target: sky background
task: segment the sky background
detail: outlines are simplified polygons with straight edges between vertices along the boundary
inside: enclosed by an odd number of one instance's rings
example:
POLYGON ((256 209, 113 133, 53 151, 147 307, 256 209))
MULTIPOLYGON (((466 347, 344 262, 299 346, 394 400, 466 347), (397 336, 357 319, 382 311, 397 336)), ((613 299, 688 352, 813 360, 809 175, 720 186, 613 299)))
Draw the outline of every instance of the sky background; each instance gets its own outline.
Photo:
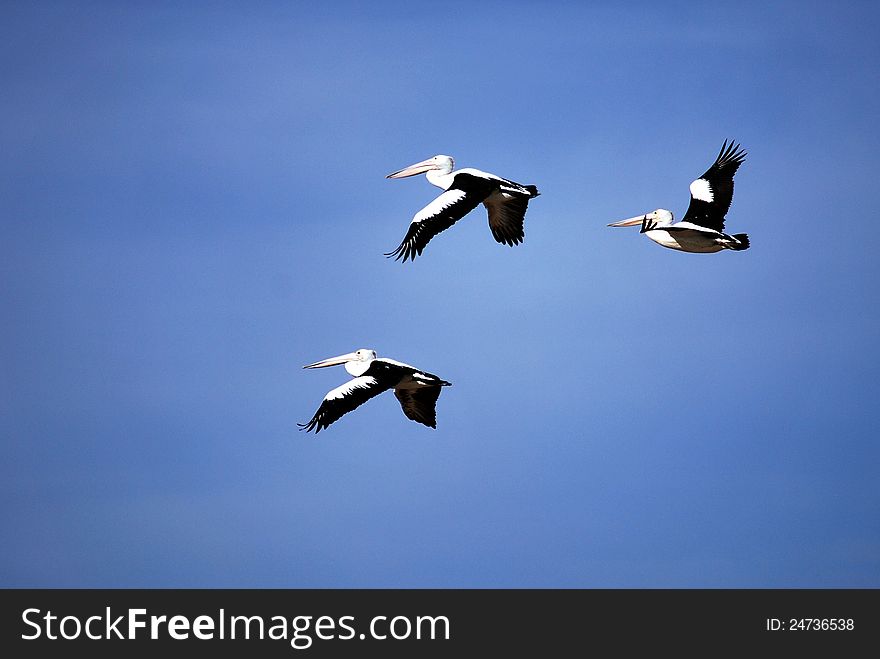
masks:
POLYGON ((681 587, 880 587, 880 423, 877 186, 880 48, 878 3, 505 3, 475 3, 3 3, 0 7, 0 303, 0 587, 681 587), (385 174, 438 153, 542 190, 527 212, 524 244, 511 248, 493 242, 482 206, 431 242, 421 258, 404 265, 381 256, 398 245, 413 215, 440 192, 421 177, 385 181, 385 174), (726 229, 751 236, 749 251, 697 256, 663 249, 632 229, 607 229, 606 223, 662 207, 681 217, 689 202, 688 185, 712 163, 725 137, 746 148, 726 229), (455 383, 440 396, 436 431, 407 420, 390 392, 372 400, 317 436, 298 431, 329 391, 350 378, 341 367, 305 372, 301 365, 363 347, 417 366, 455 383))

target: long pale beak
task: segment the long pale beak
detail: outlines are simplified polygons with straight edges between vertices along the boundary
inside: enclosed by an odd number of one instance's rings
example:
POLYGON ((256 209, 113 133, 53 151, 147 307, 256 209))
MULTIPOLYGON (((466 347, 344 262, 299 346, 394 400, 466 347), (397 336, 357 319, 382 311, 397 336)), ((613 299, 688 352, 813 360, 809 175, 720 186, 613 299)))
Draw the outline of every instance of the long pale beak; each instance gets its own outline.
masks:
POLYGON ((631 218, 608 224, 607 226, 612 227, 625 227, 629 226, 640 225, 643 221, 647 215, 642 215, 635 217, 631 218))
POLYGON ((323 360, 304 366, 303 369, 323 368, 343 364, 349 361, 356 359, 356 353, 348 353, 343 355, 323 360))
POLYGON ((408 177, 427 172, 433 169, 437 169, 436 165, 431 158, 409 166, 405 168, 392 173, 385 177, 393 179, 408 177))

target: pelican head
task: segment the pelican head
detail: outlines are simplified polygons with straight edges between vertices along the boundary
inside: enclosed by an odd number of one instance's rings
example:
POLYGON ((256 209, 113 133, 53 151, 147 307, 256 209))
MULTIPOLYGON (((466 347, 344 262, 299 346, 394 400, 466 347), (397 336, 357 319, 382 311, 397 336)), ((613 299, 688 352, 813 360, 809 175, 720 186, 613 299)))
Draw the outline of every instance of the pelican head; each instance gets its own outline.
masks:
POLYGON ((674 217, 670 211, 663 209, 658 209, 649 213, 608 224, 609 227, 622 227, 633 226, 641 224, 642 226, 641 233, 657 228, 672 225, 674 217))
POLYGON ((304 366, 303 369, 323 368, 353 362, 357 363, 362 362, 368 362, 376 359, 377 355, 376 351, 368 349, 359 349, 359 350, 323 360, 304 366))
POLYGON ((386 178, 404 178, 432 171, 439 171, 444 174, 452 173, 454 166, 454 159, 446 155, 435 155, 433 157, 411 165, 407 167, 387 175, 386 178))

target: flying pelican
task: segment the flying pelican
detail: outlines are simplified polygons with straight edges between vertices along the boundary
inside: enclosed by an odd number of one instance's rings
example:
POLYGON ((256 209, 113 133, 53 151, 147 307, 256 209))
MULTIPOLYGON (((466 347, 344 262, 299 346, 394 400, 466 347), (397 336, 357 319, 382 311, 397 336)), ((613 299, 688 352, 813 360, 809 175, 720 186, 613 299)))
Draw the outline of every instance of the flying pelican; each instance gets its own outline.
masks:
POLYGON ((432 428, 436 428, 436 413, 435 406, 443 386, 451 386, 450 382, 406 364, 387 358, 377 358, 377 352, 369 349, 360 349, 354 352, 327 359, 304 366, 305 369, 321 368, 342 364, 354 378, 345 384, 328 392, 316 413, 307 424, 298 424, 301 430, 320 432, 345 414, 352 411, 370 399, 392 387, 406 417, 432 428))
POLYGON ((400 245, 385 256, 406 261, 420 255, 430 240, 439 233, 450 227, 482 202, 488 210, 489 226, 496 241, 511 246, 521 243, 524 238, 523 222, 529 199, 540 195, 535 185, 524 185, 472 168, 464 168, 454 172, 454 158, 444 155, 437 155, 390 174, 386 178, 398 179, 425 173, 428 181, 445 191, 414 216, 407 233, 400 245))
POLYGON ((609 224, 610 227, 623 227, 641 224, 641 233, 645 233, 650 239, 667 248, 696 253, 713 253, 725 249, 740 251, 750 247, 748 235, 744 233, 731 235, 724 233, 724 221, 732 200, 734 184, 733 179, 746 154, 736 143, 725 140, 720 152, 712 166, 700 177, 690 184, 691 201, 683 219, 675 224, 672 212, 661 208, 647 214, 609 224))

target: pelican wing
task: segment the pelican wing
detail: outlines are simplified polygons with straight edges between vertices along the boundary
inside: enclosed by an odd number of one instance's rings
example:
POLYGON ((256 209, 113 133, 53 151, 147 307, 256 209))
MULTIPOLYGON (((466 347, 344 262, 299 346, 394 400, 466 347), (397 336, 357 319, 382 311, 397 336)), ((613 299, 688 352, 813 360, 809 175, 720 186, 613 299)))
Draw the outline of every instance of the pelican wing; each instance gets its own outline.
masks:
POLYGON ((482 177, 459 173, 454 178, 451 186, 414 216, 407 233, 400 245, 386 256, 406 260, 414 260, 417 255, 421 255, 428 242, 435 236, 448 228, 478 206, 492 191, 498 184, 482 177))
POLYGON ((486 198, 483 202, 488 212, 489 227, 494 238, 497 242, 513 246, 524 241, 524 218, 527 208, 529 197, 499 191, 486 198))
POLYGON ((415 388, 396 388, 394 392, 401 405, 404 414, 412 420, 432 428, 436 428, 436 404, 443 386, 440 385, 415 388))
POLYGON ((682 221, 722 232, 724 231, 724 220, 732 201, 734 185, 733 177, 747 154, 733 140, 728 144, 726 139, 714 163, 700 178, 693 181, 690 186, 691 198, 690 204, 682 221))
POLYGON ((317 433, 326 428, 347 413, 352 411, 370 399, 387 390, 395 383, 386 379, 365 375, 353 379, 341 386, 328 392, 316 413, 307 424, 297 424, 308 432, 313 430, 317 433))

